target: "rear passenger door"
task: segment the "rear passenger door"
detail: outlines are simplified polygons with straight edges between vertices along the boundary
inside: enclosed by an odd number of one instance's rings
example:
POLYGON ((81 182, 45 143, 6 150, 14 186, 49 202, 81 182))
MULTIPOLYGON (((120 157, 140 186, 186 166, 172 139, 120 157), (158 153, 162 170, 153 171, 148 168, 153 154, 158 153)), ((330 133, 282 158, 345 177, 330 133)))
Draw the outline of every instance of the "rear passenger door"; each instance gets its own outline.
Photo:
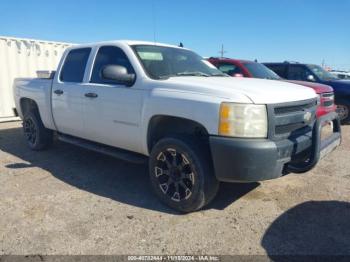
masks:
POLYGON ((53 84, 52 93, 52 108, 53 116, 56 127, 59 132, 75 136, 83 137, 84 132, 83 113, 84 91, 84 87, 83 83, 86 65, 92 48, 80 48, 78 49, 72 49, 67 55, 60 70, 59 74, 56 74, 53 84))
POLYGON ((287 69, 287 64, 263 64, 273 71, 278 75, 283 78, 286 79, 290 79, 288 78, 287 69))

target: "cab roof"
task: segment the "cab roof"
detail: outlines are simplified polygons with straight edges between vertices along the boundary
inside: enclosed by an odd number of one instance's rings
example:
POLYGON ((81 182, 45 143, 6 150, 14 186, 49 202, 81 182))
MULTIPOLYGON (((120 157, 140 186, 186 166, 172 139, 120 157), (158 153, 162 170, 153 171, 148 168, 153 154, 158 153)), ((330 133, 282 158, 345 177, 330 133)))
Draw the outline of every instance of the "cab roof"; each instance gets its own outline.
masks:
POLYGON ((210 57, 209 60, 215 60, 227 62, 242 63, 255 63, 257 62, 249 60, 237 59, 222 57, 210 57))
POLYGON ((156 42, 147 41, 129 40, 112 40, 110 41, 106 41, 90 43, 82 44, 75 45, 74 48, 85 47, 92 47, 105 45, 118 44, 122 44, 131 46, 134 45, 149 45, 156 46, 169 47, 183 49, 187 49, 179 46, 162 43, 156 42))

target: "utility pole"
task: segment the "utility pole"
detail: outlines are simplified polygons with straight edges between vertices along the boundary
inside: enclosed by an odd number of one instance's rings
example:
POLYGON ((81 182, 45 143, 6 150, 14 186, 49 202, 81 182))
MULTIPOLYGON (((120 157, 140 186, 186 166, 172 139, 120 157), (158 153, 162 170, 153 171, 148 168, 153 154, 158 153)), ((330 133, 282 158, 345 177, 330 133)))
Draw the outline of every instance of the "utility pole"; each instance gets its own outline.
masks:
POLYGON ((221 50, 219 52, 221 56, 221 58, 223 58, 225 53, 226 53, 228 52, 224 50, 224 46, 222 43, 221 50))
POLYGON ((322 62, 322 67, 325 68, 325 59, 323 59, 322 62))
POLYGON ((156 15, 156 11, 155 4, 154 0, 152 2, 152 12, 153 28, 153 39, 155 44, 156 42, 156 32, 157 28, 156 25, 157 27, 156 15))

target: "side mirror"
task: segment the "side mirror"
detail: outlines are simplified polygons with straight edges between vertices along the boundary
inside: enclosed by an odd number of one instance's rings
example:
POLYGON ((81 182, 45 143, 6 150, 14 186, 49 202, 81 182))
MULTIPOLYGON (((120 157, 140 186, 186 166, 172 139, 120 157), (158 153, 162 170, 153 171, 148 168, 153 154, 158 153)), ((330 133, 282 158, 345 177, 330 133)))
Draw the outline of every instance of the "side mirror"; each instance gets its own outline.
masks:
POLYGON ((126 84, 124 85, 129 86, 133 84, 135 80, 135 74, 128 74, 127 70, 125 67, 117 65, 107 65, 102 71, 102 77, 107 80, 111 80, 121 84, 126 84))
POLYGON ((314 76, 312 75, 308 75, 307 78, 308 81, 315 82, 316 81, 314 76))

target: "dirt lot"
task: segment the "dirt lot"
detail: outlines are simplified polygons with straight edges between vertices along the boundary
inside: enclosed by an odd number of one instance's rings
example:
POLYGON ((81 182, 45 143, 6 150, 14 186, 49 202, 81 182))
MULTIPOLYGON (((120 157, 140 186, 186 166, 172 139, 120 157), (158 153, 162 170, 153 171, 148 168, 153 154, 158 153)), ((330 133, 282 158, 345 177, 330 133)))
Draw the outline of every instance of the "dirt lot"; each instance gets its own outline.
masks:
POLYGON ((186 215, 180 215, 162 205, 152 193, 148 180, 147 167, 130 164, 57 141, 51 150, 40 152, 32 152, 27 148, 23 138, 19 122, 0 124, 0 254, 216 254, 350 254, 350 126, 343 127, 343 142, 340 148, 326 157, 311 173, 297 175, 293 174, 276 180, 261 183, 243 184, 222 184, 219 195, 206 210, 186 215))

